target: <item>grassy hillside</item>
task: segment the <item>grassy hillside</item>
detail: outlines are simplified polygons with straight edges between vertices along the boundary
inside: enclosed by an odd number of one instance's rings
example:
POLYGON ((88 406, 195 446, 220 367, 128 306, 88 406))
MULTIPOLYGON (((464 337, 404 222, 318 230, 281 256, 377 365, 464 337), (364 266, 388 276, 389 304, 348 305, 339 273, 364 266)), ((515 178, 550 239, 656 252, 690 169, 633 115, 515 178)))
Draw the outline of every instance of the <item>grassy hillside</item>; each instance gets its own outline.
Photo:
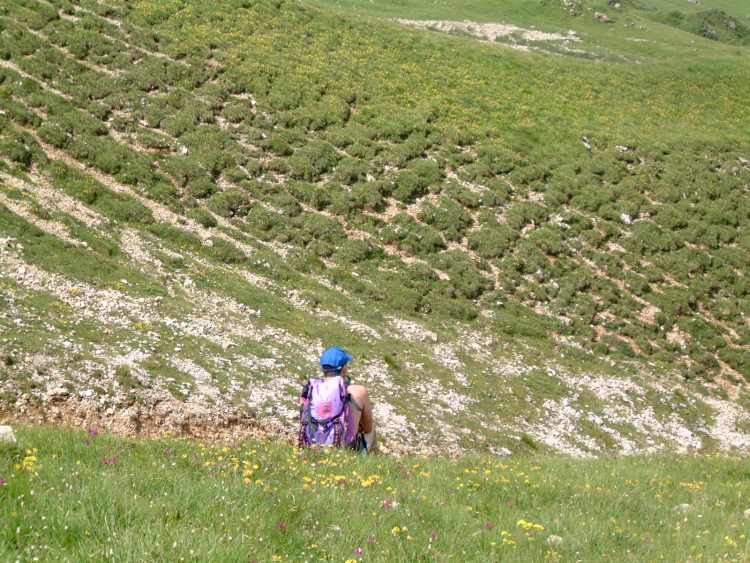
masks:
POLYGON ((309 561, 444 562, 460 557, 467 562, 504 561, 746 561, 748 549, 748 472, 746 459, 724 456, 608 457, 576 461, 559 457, 499 459, 471 455, 455 461, 413 458, 400 461, 344 452, 300 455, 289 446, 255 441, 215 447, 168 436, 158 440, 127 440, 91 430, 75 432, 49 429, 21 429, 18 448, 4 447, 0 459, 0 556, 5 560, 70 561, 309 561))
MULTIPOLYGON (((136 433, 165 427, 200 435, 244 433, 249 429, 293 435, 296 388, 324 346, 341 343, 358 357, 356 377, 372 388, 387 445, 395 451, 484 449, 496 453, 538 448, 581 454, 610 449, 748 447, 745 378, 750 376, 747 219, 750 170, 748 65, 742 25, 720 30, 715 40, 694 33, 700 7, 661 3, 577 4, 535 3, 371 3, 365 12, 353 3, 139 1, 119 2, 25 0, 0 5, 0 231, 2 235, 2 400, 13 417, 91 421, 136 433), (383 19, 395 18, 502 22, 572 35, 550 41, 517 34, 502 42, 417 29, 383 19)), ((738 4, 716 5, 741 23, 738 4)))

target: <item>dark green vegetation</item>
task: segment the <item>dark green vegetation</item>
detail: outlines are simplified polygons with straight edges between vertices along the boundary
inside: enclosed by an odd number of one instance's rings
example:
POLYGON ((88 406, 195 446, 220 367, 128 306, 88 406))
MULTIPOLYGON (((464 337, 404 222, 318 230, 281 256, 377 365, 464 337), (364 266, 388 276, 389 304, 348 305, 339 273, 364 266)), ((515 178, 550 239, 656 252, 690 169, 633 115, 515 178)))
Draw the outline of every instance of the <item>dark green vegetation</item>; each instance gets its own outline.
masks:
MULTIPOLYGON (((163 288, 130 269, 117 241, 122 228, 132 229, 164 250, 159 263, 171 276, 190 270, 197 285, 263 310, 264 320, 312 337, 333 329, 307 326, 284 298, 288 289, 300 290, 304 302, 369 322, 391 314, 418 321, 450 342, 458 321, 507 339, 519 336, 546 357, 562 336, 581 343, 589 356, 644 360, 678 369, 686 379, 711 378, 721 371, 750 379, 750 231, 750 145, 747 29, 730 1, 723 12, 679 8, 667 2, 578 3, 579 17, 553 2, 501 4, 519 25, 536 18, 550 32, 580 27, 582 54, 521 53, 466 37, 451 37, 290 1, 86 0, 22 0, 0 4, 0 172, 23 182, 35 174, 106 218, 104 240, 68 218, 69 234, 87 243, 87 251, 47 235, 0 204, 0 231, 24 243, 24 260, 87 282, 130 280, 129 292, 142 296, 165 295, 163 288), (264 291, 236 282, 245 275, 263 276, 264 291), (177 219, 157 218, 144 202, 156 202, 177 219), (597 22, 595 11, 608 11, 615 24, 597 22), (204 240, 188 224, 212 231, 204 240)), ((380 3, 369 15, 435 17, 472 16, 484 3, 432 6, 414 1, 392 10, 380 3)), ((8 180, 0 188, 8 200, 39 204, 8 180)), ((39 219, 58 219, 37 205, 39 219)), ((486 16, 503 21, 497 5, 486 16)))
POLYGON ((155 441, 116 438, 90 429, 88 433, 53 428, 21 429, 18 447, 1 447, 0 465, 0 556, 5 560, 63 561, 216 560, 228 561, 441 562, 461 559, 468 562, 505 561, 745 561, 750 544, 746 510, 750 482, 746 460, 740 458, 675 456, 604 458, 582 461, 557 457, 511 458, 468 456, 459 460, 392 459, 341 452, 296 452, 287 445, 254 442, 209 446, 167 436, 155 441))

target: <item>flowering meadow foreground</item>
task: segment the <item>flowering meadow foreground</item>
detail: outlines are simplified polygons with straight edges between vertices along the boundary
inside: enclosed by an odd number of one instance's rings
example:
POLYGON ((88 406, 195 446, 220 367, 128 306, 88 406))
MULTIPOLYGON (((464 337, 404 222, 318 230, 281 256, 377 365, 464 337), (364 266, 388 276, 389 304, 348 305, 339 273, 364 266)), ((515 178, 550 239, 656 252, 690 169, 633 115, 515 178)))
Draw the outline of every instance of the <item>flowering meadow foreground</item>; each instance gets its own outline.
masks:
POLYGON ((156 440, 137 440, 101 433, 95 427, 83 432, 52 428, 17 428, 18 444, 0 449, 0 561, 244 561, 268 562, 503 561, 750 561, 750 470, 746 459, 722 455, 684 456, 666 453, 645 457, 615 457, 581 460, 559 457, 467 457, 452 459, 367 457, 347 452, 301 452, 287 444, 264 442, 212 445, 166 436, 156 440))

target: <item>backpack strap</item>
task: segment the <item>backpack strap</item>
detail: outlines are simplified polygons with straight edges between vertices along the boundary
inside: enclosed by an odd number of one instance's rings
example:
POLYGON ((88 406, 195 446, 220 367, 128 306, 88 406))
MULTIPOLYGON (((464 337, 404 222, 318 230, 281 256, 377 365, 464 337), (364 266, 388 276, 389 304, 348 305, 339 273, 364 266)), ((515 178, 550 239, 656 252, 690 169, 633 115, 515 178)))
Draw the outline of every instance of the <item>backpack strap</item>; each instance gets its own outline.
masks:
POLYGON ((304 385, 300 393, 300 397, 303 399, 309 399, 310 388, 311 384, 309 379, 304 385))
POLYGON ((362 408, 351 395, 352 394, 348 394, 348 402, 352 404, 359 412, 362 412, 362 408))

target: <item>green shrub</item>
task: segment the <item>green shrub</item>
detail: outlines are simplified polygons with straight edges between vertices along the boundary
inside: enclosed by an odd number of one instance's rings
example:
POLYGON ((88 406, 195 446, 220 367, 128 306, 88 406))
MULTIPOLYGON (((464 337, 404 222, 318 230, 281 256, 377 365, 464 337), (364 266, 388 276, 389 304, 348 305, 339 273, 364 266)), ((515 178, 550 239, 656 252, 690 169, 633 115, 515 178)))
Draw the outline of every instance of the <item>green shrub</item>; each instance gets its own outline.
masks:
POLYGON ((262 205, 253 205, 246 218, 246 223, 252 232, 261 235, 268 235, 260 237, 267 241, 268 238, 273 236, 273 230, 282 224, 281 217, 278 213, 269 210, 262 205))
POLYGON ((352 187, 352 192, 354 196, 357 209, 373 212, 383 212, 385 205, 384 200, 382 195, 373 184, 372 182, 358 184, 352 187))
POLYGON ((304 211, 296 198, 288 193, 286 194, 282 193, 269 198, 268 203, 276 209, 280 210, 285 217, 297 217, 304 211))
POLYGON ((208 172, 199 160, 193 156, 163 155, 160 160, 161 165, 165 172, 173 177, 180 185, 184 186, 188 185, 191 181, 202 178, 209 179, 208 172))
POLYGON ((319 179, 321 175, 332 170, 340 159, 340 157, 333 146, 329 143, 322 141, 310 141, 297 151, 288 161, 291 168, 291 173, 293 178, 309 181, 315 181, 319 179))
POLYGON ((418 216, 421 221, 441 231, 447 240, 456 241, 460 241, 466 233, 468 228, 473 224, 473 220, 470 214, 448 197, 442 197, 439 202, 440 206, 436 206, 429 202, 423 204, 418 216))
POLYGON ((382 259, 384 252, 381 246, 371 240, 364 239, 362 240, 347 240, 343 242, 339 248, 333 255, 334 260, 342 264, 351 263, 357 263, 373 259, 378 260, 382 259))
POLYGON ((348 217, 355 212, 358 206, 356 194, 346 187, 342 185, 330 182, 325 186, 330 189, 330 211, 336 214, 344 217, 348 217))
POLYGON ((519 201, 512 206, 506 214, 506 220, 509 227, 515 230, 521 230, 525 225, 533 223, 539 225, 548 219, 548 210, 543 206, 535 202, 529 201, 519 201))
POLYGON ((218 187, 215 183, 211 181, 207 175, 203 175, 191 179, 187 183, 187 194, 191 197, 198 199, 208 198, 218 191, 218 187))
MULTIPOLYGON (((463 206, 472 209, 476 209, 483 203, 483 197, 463 186, 452 181, 449 181, 444 184, 442 191, 443 194, 454 199, 463 206)), ((492 195, 492 193, 486 194, 489 199, 492 195)), ((493 192, 497 193, 494 189, 493 192)))
POLYGON ((652 253, 657 253, 674 251, 684 246, 684 243, 672 233, 664 230, 654 223, 647 220, 635 222, 631 229, 633 239, 641 244, 643 250, 652 253))
POLYGON ((270 134, 267 139, 256 143, 262 148, 269 151, 276 156, 283 157, 292 155, 294 151, 283 134, 270 134))
POLYGON ((450 278, 450 283, 458 295, 468 299, 476 299, 486 291, 494 287, 494 283, 489 279, 481 274, 472 260, 465 253, 455 250, 438 254, 431 257, 429 261, 431 266, 448 274, 450 278))
POLYGON ((247 215, 252 207, 252 204, 247 194, 243 191, 238 189, 231 188, 222 192, 216 193, 208 200, 208 204, 211 209, 221 217, 243 217, 247 215))
POLYGON ((367 143, 369 144, 353 143, 346 148, 346 152, 352 157, 362 159, 368 161, 372 159, 378 154, 380 146, 376 144, 367 143))
POLYGON ((411 171, 400 171, 390 176, 394 183, 391 195, 396 199, 407 204, 413 203, 416 199, 426 193, 428 185, 426 180, 411 171))
POLYGON ((324 129, 330 126, 339 126, 344 124, 348 120, 350 113, 350 107, 346 102, 337 96, 331 95, 327 95, 322 97, 319 101, 308 104, 293 112, 294 117, 298 120, 301 125, 311 130, 319 130, 324 129))
POLYGON ((630 271, 625 274, 624 280, 627 290, 638 296, 643 296, 651 291, 651 287, 647 279, 640 275, 632 271, 630 271))
POLYGON ((666 315, 673 318, 686 315, 697 308, 697 300, 693 291, 688 288, 676 286, 662 287, 662 293, 657 293, 653 292, 649 294, 648 299, 662 310, 666 315))
POLYGON ((680 329, 690 334, 695 342, 700 344, 704 348, 710 351, 714 352, 727 345, 723 337, 723 330, 719 327, 697 316, 693 316, 689 318, 681 319, 678 323, 680 329))
POLYGON ((209 239, 212 244, 209 248, 208 253, 214 258, 224 263, 231 264, 240 263, 244 262, 247 258, 244 253, 235 246, 229 242, 217 237, 210 237, 209 239))
POLYGON ((328 243, 331 245, 340 245, 346 238, 346 234, 343 228, 338 221, 315 213, 304 213, 297 219, 296 223, 302 234, 306 243, 310 243, 314 241, 328 243))
POLYGON ((512 171, 518 165, 522 166, 526 164, 523 159, 506 148, 487 141, 477 145, 476 149, 479 161, 488 166, 492 174, 506 174, 512 171))
POLYGON ((251 121, 253 116, 252 107, 247 101, 237 101, 226 104, 222 112, 223 117, 230 123, 241 123, 245 121, 251 121))
POLYGON ((368 161, 360 159, 345 157, 336 165, 332 175, 333 179, 346 184, 350 184, 356 182, 365 180, 367 175, 370 170, 370 165, 368 161))
POLYGON ((445 174, 442 168, 433 160, 420 158, 409 161, 407 165, 408 169, 423 179, 429 187, 440 185, 445 178, 445 174))
POLYGON ((218 222, 216 218, 209 212, 201 207, 197 207, 188 211, 187 216, 206 228, 212 228, 218 226, 218 222))
POLYGON ((401 213, 393 217, 390 224, 383 229, 380 234, 381 241, 385 244, 395 244, 398 249, 413 255, 422 255, 434 253, 446 247, 441 235, 429 227, 418 224, 409 214, 401 213))
POLYGON ((456 320, 469 321, 475 320, 479 314, 478 308, 470 301, 464 299, 456 298, 454 292, 453 288, 450 288, 453 295, 449 295, 444 292, 435 292, 431 293, 421 300, 421 305, 429 304, 431 312, 442 317, 448 317, 456 320))
POLYGON ((568 250, 565 244, 563 236, 560 229, 555 227, 542 227, 531 232, 529 236, 530 240, 543 252, 549 255, 558 256, 562 254, 566 254, 568 250))

